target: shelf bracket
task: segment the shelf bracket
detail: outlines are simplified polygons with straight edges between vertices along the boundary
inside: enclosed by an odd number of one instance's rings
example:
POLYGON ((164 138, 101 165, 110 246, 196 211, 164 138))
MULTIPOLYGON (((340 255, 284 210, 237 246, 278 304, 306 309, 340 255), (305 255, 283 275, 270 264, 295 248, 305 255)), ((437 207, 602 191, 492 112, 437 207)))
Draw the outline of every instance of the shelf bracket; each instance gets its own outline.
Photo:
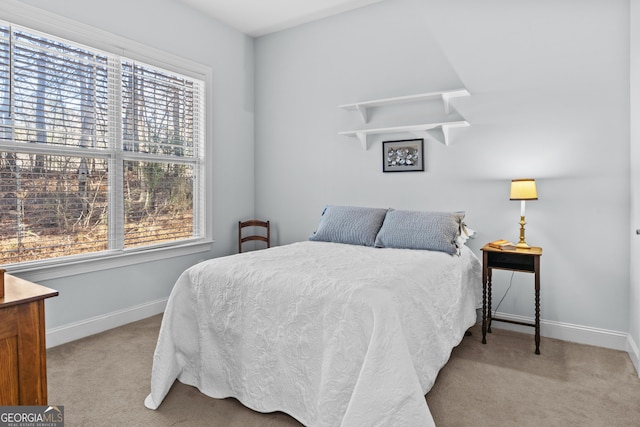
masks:
POLYGON ((469 92, 465 89, 459 90, 446 92, 441 94, 442 101, 444 106, 445 113, 448 115, 453 111, 457 111, 450 105, 450 99, 457 97, 469 96, 469 92))
POLYGON ((366 124, 368 120, 367 113, 367 107, 362 105, 358 105, 355 107, 358 112, 360 115, 364 123, 366 124))
POLYGON ((436 128, 425 131, 425 133, 429 139, 441 143, 446 146, 448 145, 448 133, 449 132, 445 131, 444 127, 440 127, 442 128, 436 128))
POLYGON ((366 151, 368 147, 367 146, 367 133, 365 132, 356 132, 355 135, 360 142, 364 150, 366 151))
POLYGON ((449 143, 450 133, 450 129, 457 127, 464 127, 468 126, 468 123, 457 123, 450 125, 444 124, 440 127, 426 130, 421 134, 424 135, 428 138, 441 143, 447 147, 449 143))
POLYGON ((450 129, 460 127, 466 127, 470 125, 466 122, 457 122, 453 124, 444 124, 438 129, 434 129, 430 131, 435 135, 435 139, 447 146, 449 142, 449 137, 450 129))
POLYGON ((449 99, 450 101, 450 96, 446 93, 441 95, 442 100, 444 107, 445 114, 448 115, 450 114, 450 104, 449 99))

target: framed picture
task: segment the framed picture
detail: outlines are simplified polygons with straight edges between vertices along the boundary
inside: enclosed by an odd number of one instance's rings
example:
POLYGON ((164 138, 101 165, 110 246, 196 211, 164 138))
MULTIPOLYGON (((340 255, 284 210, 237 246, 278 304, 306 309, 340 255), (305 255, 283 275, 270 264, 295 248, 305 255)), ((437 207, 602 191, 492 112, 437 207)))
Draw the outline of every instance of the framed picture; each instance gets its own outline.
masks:
POLYGON ((424 139, 409 139, 411 140, 384 141, 382 145, 383 153, 383 172, 397 172, 424 171, 424 139))

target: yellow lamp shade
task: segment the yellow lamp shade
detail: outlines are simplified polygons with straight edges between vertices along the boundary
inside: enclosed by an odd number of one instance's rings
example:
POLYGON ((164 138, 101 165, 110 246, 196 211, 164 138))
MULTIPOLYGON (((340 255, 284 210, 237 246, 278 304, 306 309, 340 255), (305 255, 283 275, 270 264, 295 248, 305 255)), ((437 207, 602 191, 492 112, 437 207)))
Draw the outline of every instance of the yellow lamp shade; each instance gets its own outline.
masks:
POLYGON ((534 179, 527 178, 523 179, 516 179, 512 180, 511 185, 510 196, 510 200, 536 200, 538 199, 535 181, 534 179))

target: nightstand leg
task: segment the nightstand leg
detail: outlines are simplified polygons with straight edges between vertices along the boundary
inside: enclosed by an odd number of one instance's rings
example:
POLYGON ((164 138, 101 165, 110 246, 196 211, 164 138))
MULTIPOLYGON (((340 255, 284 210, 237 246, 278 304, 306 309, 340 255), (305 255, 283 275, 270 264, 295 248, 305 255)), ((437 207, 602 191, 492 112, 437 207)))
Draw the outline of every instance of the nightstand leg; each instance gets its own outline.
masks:
POLYGON ((535 354, 540 354, 540 296, 540 288, 539 267, 540 269, 539 257, 536 257, 534 262, 535 274, 535 332, 535 344, 536 348, 535 350, 535 354))
POLYGON ((483 294, 482 317, 482 343, 486 345, 487 319, 487 312, 486 308, 487 298, 487 288, 486 277, 483 281, 483 294))
POLYGON ((486 345, 487 320, 487 280, 488 276, 487 261, 487 254, 485 251, 483 254, 483 259, 482 282, 483 286, 482 301, 482 343, 486 345))
POLYGON ((490 333, 492 332, 491 328, 492 318, 491 312, 492 308, 492 270, 490 267, 488 270, 488 278, 487 285, 488 289, 487 318, 487 332, 490 333))
POLYGON ((540 349, 539 351, 540 343, 540 320, 539 322, 540 314, 539 292, 536 288, 535 305, 535 344, 536 348, 535 350, 535 354, 540 354, 540 349))

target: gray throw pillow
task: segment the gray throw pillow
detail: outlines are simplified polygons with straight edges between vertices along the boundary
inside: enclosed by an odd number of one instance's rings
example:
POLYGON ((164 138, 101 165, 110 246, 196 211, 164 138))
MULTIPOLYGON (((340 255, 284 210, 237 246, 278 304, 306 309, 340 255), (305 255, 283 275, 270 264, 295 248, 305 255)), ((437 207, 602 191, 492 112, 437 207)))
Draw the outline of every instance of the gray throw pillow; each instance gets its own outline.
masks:
POLYGON ((382 225, 387 209, 345 206, 334 206, 330 205, 325 207, 319 222, 317 229, 308 239, 312 241, 323 241, 348 244, 368 246, 374 246, 376 237, 382 225))
POLYGON ((395 210, 391 209, 387 212, 382 227, 375 240, 375 246, 382 248, 395 248, 418 249, 440 251, 452 254, 458 254, 458 246, 456 242, 463 226, 464 212, 428 212, 395 210))

